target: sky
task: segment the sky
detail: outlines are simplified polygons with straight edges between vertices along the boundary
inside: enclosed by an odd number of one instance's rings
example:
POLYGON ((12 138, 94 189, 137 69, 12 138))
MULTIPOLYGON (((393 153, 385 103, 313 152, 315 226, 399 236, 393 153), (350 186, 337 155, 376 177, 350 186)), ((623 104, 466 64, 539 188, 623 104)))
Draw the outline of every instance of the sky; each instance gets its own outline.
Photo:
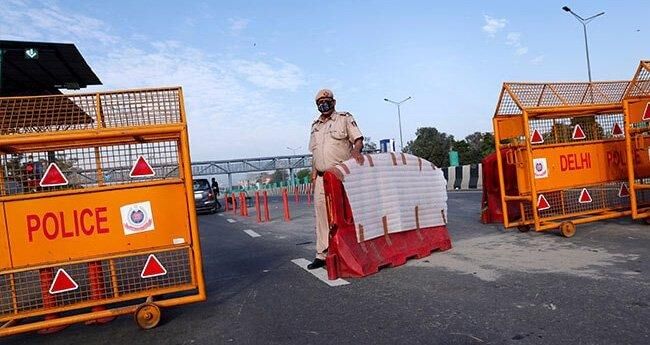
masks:
POLYGON ((396 107, 383 99, 399 100, 412 96, 401 108, 404 143, 415 138, 416 128, 433 126, 460 139, 476 131, 492 131, 491 120, 503 81, 587 81, 587 73, 582 25, 562 8, 565 4, 584 17, 606 11, 587 26, 593 80, 630 80, 640 60, 650 58, 650 25, 647 19, 650 2, 644 1, 354 1, 277 0, 273 1, 143 1, 0 0, 0 39, 75 43, 104 85, 89 88, 81 92, 168 86, 183 86, 188 118, 192 158, 196 161, 273 156, 307 152, 310 125, 317 114, 313 97, 320 88, 331 88, 337 98, 337 110, 351 112, 365 135, 375 141, 389 137, 400 141, 396 107))

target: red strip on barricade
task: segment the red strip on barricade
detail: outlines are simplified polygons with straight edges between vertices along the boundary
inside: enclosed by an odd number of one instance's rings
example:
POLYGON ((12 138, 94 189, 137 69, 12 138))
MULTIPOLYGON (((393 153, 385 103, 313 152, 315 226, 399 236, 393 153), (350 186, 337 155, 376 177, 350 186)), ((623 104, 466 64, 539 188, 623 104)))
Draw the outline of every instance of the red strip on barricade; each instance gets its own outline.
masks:
POLYGON ((267 191, 265 191, 263 192, 264 202, 264 207, 265 221, 267 221, 267 222, 271 220, 270 215, 268 203, 268 196, 267 191))
POLYGON ((398 266, 403 264, 410 258, 421 258, 429 255, 436 250, 443 251, 451 248, 451 242, 446 225, 387 234, 383 236, 359 242, 357 236, 355 225, 351 208, 342 183, 334 173, 326 172, 324 176, 324 187, 327 201, 331 233, 326 264, 329 279, 333 280, 342 277, 362 277, 376 273, 380 268, 398 266))

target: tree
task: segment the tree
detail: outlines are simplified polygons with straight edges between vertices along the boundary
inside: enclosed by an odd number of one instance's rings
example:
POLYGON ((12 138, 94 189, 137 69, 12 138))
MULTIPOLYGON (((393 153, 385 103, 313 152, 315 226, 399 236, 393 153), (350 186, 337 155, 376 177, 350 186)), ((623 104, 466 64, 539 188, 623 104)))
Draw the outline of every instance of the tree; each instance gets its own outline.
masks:
POLYGON ((279 169, 275 171, 271 177, 271 179, 270 183, 279 183, 287 180, 288 174, 286 170, 282 169, 279 169))
POLYGON ((304 181, 305 177, 311 178, 311 170, 309 169, 302 169, 296 173, 296 178, 300 181, 304 181))
POLYGON ((373 153, 377 151, 377 144, 374 142, 372 142, 370 137, 364 137, 364 145, 362 151, 364 152, 373 153))
MULTIPOLYGON (((466 152, 462 152, 458 150, 460 158, 460 164, 475 164, 480 163, 483 158, 495 151, 495 143, 493 134, 488 132, 483 133, 479 132, 475 132, 475 133, 468 135, 463 141, 467 143, 466 152)), ((454 148, 458 147, 459 142, 456 142, 454 148)), ((466 148, 462 145, 463 148, 466 148)))
POLYGON ((436 128, 430 127, 424 127, 418 129, 416 133, 416 139, 408 142, 404 149, 404 151, 428 160, 441 168, 449 165, 449 151, 453 149, 459 153, 459 163, 462 165, 480 163, 482 159, 495 151, 495 143, 493 133, 484 132, 486 133, 476 132, 469 135, 464 139, 456 141, 454 137, 443 132, 439 132, 436 128))
POLYGON ((433 163, 437 166, 442 167, 449 165, 448 154, 454 142, 454 137, 443 132, 439 132, 435 127, 423 127, 416 130, 416 139, 408 142, 404 149, 404 151, 425 159, 433 163))

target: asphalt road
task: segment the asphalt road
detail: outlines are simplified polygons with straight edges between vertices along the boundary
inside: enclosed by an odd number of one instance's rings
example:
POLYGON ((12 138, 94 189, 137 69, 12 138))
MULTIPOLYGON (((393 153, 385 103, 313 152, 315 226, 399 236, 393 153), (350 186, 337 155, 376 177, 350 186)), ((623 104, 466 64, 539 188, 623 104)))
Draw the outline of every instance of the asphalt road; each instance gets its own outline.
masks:
POLYGON ((204 215, 199 217, 208 294, 208 302, 163 310, 163 324, 150 331, 140 331, 130 317, 122 317, 104 326, 75 325, 57 334, 45 336, 29 334, 3 339, 4 344, 404 344, 650 344, 650 227, 627 219, 578 226, 576 237, 567 239, 552 233, 505 231, 499 226, 482 225, 478 221, 480 193, 449 193, 449 227, 453 248, 362 279, 345 279, 350 284, 331 287, 292 262, 296 258, 312 259, 314 252, 312 211, 304 204, 292 205, 292 222, 282 222, 279 202, 273 204, 271 223, 256 224, 254 217, 246 218, 230 214, 204 215))

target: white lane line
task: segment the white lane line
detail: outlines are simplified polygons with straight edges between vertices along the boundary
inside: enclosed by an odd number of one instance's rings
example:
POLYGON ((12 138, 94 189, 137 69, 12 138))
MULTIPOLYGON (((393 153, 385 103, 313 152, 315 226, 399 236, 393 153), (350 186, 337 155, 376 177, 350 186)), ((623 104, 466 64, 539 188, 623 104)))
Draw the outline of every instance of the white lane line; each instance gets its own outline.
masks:
POLYGON ((312 270, 307 270, 307 265, 311 263, 311 262, 303 258, 295 259, 290 261, 302 268, 306 271, 310 273, 323 282, 332 287, 333 287, 351 284, 349 282, 343 279, 339 278, 335 280, 329 280, 327 276, 327 272, 324 268, 320 268, 312 270))
POLYGON ((228 218, 227 221, 227 222, 232 223, 236 223, 236 220, 228 218))
POLYGON ((224 214, 220 213, 219 212, 218 216, 222 217, 226 216, 224 214))
POLYGON ((254 238, 257 237, 261 237, 261 235, 250 229, 243 230, 245 233, 254 238))

